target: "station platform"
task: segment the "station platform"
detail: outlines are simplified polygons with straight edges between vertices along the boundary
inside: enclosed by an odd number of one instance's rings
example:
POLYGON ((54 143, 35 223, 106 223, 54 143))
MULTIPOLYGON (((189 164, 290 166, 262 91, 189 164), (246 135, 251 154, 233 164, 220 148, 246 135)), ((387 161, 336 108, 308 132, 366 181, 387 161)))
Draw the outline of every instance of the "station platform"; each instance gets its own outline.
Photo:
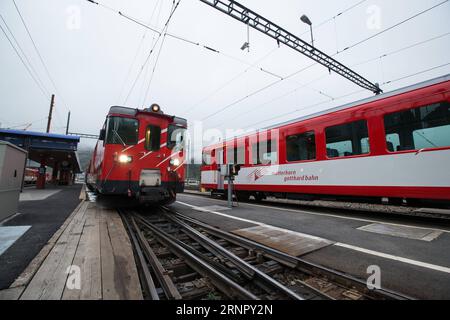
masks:
POLYGON ((232 209, 228 209, 226 201, 189 193, 177 195, 177 202, 170 207, 185 215, 226 231, 233 233, 303 259, 356 277, 364 281, 370 276, 369 267, 376 266, 381 269, 381 284, 383 288, 403 293, 417 299, 450 299, 450 225, 445 220, 443 223, 427 219, 393 215, 376 215, 359 212, 319 210, 296 206, 278 205, 252 202, 239 204, 232 209))
POLYGON ((44 190, 38 190, 33 187, 27 188, 21 193, 18 209, 18 213, 4 221, 0 222, 0 290, 8 288, 14 281, 25 269, 46 244, 55 233, 59 229, 81 201, 79 198, 82 185, 72 185, 74 186, 56 187, 49 187, 44 190))
POLYGON ((142 299, 142 295, 132 249, 120 217, 115 211, 102 208, 84 199, 84 191, 78 186, 44 190, 25 190, 19 207, 21 212, 3 225, 12 226, 30 225, 27 231, 0 256, 0 278, 2 285, 0 292, 0 300, 95 300, 99 299, 116 300, 128 299, 133 300, 142 299))
MULTIPOLYGON (((313 263, 351 275, 364 281, 368 280, 370 267, 377 266, 381 271, 381 284, 383 288, 399 292, 418 299, 450 299, 450 224, 402 216, 376 215, 320 210, 252 203, 242 203, 232 209, 228 208, 225 201, 192 194, 179 194, 171 209, 223 230, 227 231, 313 263)), ((3 223, 0 229, 0 281, 0 299, 17 300, 85 300, 101 299, 112 300, 139 300, 143 298, 133 251, 128 235, 116 210, 103 205, 99 199, 87 199, 80 185, 38 191, 30 188, 21 196, 20 213, 3 223)), ((148 214, 152 213, 154 208, 147 208, 148 214)))

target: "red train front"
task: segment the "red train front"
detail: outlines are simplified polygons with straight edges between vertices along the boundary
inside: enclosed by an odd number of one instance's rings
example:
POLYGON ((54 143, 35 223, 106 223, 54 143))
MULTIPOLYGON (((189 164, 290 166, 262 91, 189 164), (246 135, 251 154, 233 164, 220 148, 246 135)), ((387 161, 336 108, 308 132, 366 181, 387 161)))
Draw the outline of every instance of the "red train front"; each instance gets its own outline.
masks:
POLYGON ((141 110, 122 107, 111 107, 93 154, 87 173, 87 186, 103 195, 125 195, 129 197, 136 198, 142 203, 159 203, 166 204, 175 201, 176 194, 184 191, 185 159, 184 143, 187 124, 187 120, 164 114, 158 105, 154 105, 148 109, 141 110))

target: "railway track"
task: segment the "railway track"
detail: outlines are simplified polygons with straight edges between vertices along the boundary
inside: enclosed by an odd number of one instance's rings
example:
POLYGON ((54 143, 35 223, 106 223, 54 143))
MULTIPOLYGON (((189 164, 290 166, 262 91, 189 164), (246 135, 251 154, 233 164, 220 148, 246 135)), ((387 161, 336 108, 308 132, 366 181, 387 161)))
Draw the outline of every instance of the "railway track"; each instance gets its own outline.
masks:
POLYGON ((233 299, 260 300, 383 300, 411 299, 406 296, 385 290, 369 290, 365 282, 342 273, 291 256, 260 244, 210 226, 165 207, 161 207, 151 213, 142 211, 119 211, 130 236, 134 248, 144 294, 147 299, 158 300, 198 300, 202 299, 211 300, 233 299))

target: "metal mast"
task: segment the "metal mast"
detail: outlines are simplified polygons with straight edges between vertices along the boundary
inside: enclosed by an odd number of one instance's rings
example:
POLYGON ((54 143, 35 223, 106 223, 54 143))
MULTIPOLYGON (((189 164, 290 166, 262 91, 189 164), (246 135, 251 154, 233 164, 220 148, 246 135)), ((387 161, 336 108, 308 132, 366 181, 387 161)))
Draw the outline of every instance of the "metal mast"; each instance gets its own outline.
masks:
POLYGON ((288 46, 313 60, 363 88, 371 91, 376 94, 383 93, 378 84, 374 84, 357 73, 342 64, 328 55, 317 49, 293 34, 235 1, 231 0, 199 0, 255 29, 288 46))

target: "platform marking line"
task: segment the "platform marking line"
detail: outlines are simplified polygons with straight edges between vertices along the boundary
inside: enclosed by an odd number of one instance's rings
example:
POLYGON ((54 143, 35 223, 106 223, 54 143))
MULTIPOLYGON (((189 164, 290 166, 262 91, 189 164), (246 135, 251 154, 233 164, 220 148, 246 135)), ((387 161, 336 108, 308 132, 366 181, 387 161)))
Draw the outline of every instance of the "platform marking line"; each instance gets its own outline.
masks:
POLYGON ((5 227, 0 227, 0 255, 1 255, 10 247, 24 234, 32 227, 30 226, 9 226, 5 227))
MULTIPOLYGON (((343 243, 338 242, 333 244, 335 246, 341 247, 357 251, 376 256, 382 257, 388 259, 402 262, 408 264, 443 272, 450 274, 450 268, 414 260, 371 250, 343 243)), ((266 226, 280 230, 287 231, 284 229, 259 222, 247 219, 241 218, 218 212, 207 210, 200 207, 188 204, 180 201, 175 202, 198 211, 210 213, 240 221, 258 225, 261 226, 266 226)), ((310 235, 304 235, 314 239, 323 239, 310 235)))
POLYGON ((404 263, 409 264, 442 272, 450 274, 450 268, 436 265, 428 263, 410 259, 397 256, 380 252, 367 249, 339 242, 334 244, 334 246, 340 247, 372 255, 392 260, 399 261, 404 263))
POLYGON ((2 221, 0 223, 0 227, 5 226, 8 222, 21 215, 23 213, 19 213, 20 212, 13 214, 14 215, 8 217, 2 221))
MULTIPOLYGON (((426 229, 432 231, 438 231, 446 233, 450 233, 450 230, 431 228, 415 226, 403 224, 386 222, 379 220, 366 219, 362 218, 348 217, 343 216, 324 213, 309 212, 301 210, 293 209, 282 208, 274 206, 256 205, 258 204, 244 203, 246 205, 263 208, 274 209, 274 208, 278 210, 283 211, 295 213, 305 213, 303 214, 322 216, 337 218, 347 220, 352 220, 362 222, 377 223, 395 226, 407 227, 421 229, 426 229)), ((202 195, 195 195, 183 194, 183 196, 194 198, 201 196, 202 195)), ((216 199, 208 198, 209 200, 220 201, 216 199)))
POLYGON ((429 229, 423 228, 416 228, 393 226, 384 224, 376 223, 371 224, 367 225, 357 228, 357 230, 382 235, 415 240, 430 242, 436 239, 443 234, 443 232, 437 231, 433 231, 429 229))
MULTIPOLYGON (((176 202, 189 207, 190 207, 195 210, 198 211, 211 213, 229 218, 240 221, 256 225, 258 226, 270 228, 274 230, 282 231, 289 234, 296 234, 306 238, 308 238, 312 240, 323 240, 330 241, 330 240, 325 239, 320 237, 314 236, 307 234, 302 233, 291 230, 285 229, 259 222, 247 219, 237 217, 229 215, 215 211, 209 210, 204 208, 191 205, 183 202, 178 201, 176 202)), ((331 241, 331 244, 335 242, 331 241)))

